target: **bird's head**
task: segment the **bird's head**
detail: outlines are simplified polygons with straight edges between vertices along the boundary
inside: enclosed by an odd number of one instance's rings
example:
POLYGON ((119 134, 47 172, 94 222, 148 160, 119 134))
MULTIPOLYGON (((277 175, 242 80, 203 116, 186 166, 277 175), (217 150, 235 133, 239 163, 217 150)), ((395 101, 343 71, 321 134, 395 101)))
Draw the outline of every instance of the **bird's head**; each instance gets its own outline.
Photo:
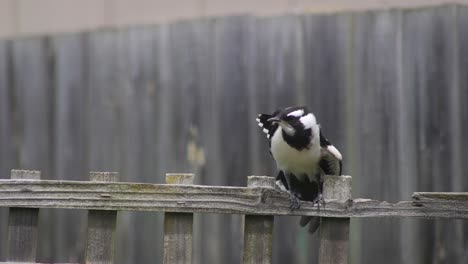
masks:
POLYGON ((315 116, 311 113, 304 107, 288 107, 279 112, 267 120, 273 123, 277 123, 282 129, 288 135, 292 136, 298 131, 310 129, 317 124, 315 116))

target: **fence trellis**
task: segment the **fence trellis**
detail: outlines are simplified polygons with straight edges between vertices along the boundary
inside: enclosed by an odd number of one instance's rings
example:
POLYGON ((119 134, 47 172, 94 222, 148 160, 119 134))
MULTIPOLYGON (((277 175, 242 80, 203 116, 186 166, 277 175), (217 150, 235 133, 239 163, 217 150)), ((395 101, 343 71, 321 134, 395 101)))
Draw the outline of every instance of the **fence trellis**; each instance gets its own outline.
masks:
POLYGON ((310 203, 304 201, 300 209, 290 212, 288 196, 274 188, 274 178, 263 176, 249 176, 247 187, 203 186, 193 184, 193 174, 166 174, 166 184, 151 184, 118 182, 118 174, 109 172, 91 172, 89 181, 70 181, 40 180, 40 172, 36 171, 12 170, 11 180, 0 180, 0 207, 9 207, 8 237, 9 249, 8 263, 36 263, 36 255, 39 208, 88 209, 88 218, 86 256, 86 263, 113 263, 116 221, 117 212, 123 210, 150 211, 165 211, 164 234, 164 263, 192 263, 193 238, 192 240, 193 213, 228 213, 245 214, 243 263, 272 263, 272 243, 274 215, 306 215, 323 217, 320 234, 321 243, 319 257, 320 264, 339 264, 348 262, 349 224, 349 217, 434 217, 468 219, 468 193, 414 193, 412 201, 405 201, 394 204, 366 199, 351 199, 351 176, 327 176, 324 185, 325 206, 318 208, 310 203))

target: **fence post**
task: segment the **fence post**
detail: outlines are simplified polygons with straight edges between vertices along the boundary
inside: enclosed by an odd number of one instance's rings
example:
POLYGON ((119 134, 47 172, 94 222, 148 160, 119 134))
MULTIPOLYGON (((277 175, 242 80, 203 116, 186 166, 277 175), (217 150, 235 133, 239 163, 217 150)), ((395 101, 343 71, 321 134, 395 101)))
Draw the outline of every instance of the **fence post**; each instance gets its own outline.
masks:
MULTIPOLYGON (((268 215, 245 215, 244 230, 244 239, 243 262, 245 264, 267 264, 272 263, 272 248, 273 232, 274 216, 268 215)), ((270 187, 274 188, 275 184, 275 181, 273 177, 259 176, 248 176, 248 187, 270 187)))
MULTIPOLYGON (((86 249, 86 263, 89 264, 93 263, 106 264, 112 264, 114 255, 114 242, 117 211, 105 210, 88 210, 87 242, 86 249)), ((109 182, 118 181, 119 176, 117 172, 90 172, 90 180, 93 181, 109 182)))
MULTIPOLYGON (((9 208, 8 235, 8 243, 9 247, 8 252, 8 261, 35 262, 36 256, 38 225, 38 218, 39 208, 9 208)), ((40 171, 12 170, 11 173, 11 179, 21 179, 40 180, 41 175, 40 171)))
MULTIPOLYGON (((193 213, 179 213, 169 212, 165 213, 164 222, 164 264, 179 264, 192 263, 193 239, 192 235, 193 231, 193 213)), ((192 185, 194 181, 194 174, 167 173, 166 176, 166 184, 175 184, 192 185)))
MULTIPOLYGON (((320 239, 319 262, 321 264, 348 264, 349 238, 349 230, 350 218, 327 218, 323 217, 320 229, 320 239)), ((351 198, 351 184, 352 178, 349 176, 332 176, 326 175, 324 183, 324 196, 325 202, 328 200, 334 200, 340 202, 344 202, 351 198)))

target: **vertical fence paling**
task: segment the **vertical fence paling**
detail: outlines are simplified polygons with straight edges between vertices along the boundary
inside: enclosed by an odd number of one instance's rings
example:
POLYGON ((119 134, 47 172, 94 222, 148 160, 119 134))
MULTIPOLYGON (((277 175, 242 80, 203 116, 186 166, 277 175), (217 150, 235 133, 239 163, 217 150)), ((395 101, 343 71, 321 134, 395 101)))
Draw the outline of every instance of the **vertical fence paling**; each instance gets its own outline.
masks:
MULTIPOLYGON (((319 262, 321 264, 348 264, 349 240, 349 230, 350 218, 327 218, 323 217, 320 229, 320 239, 319 262)), ((351 176, 326 176, 324 184, 324 197, 325 201, 330 200, 335 200, 339 202, 345 202, 351 198, 351 176)))
MULTIPOLYGON (((177 213, 169 212, 165 213, 164 222, 164 264, 170 264, 174 263, 178 264, 187 263, 192 263, 193 239, 192 235, 193 229, 193 213, 177 213)), ((177 184, 192 185, 194 181, 194 174, 171 174, 166 174, 166 184, 177 184)))
MULTIPOLYGON (((8 242, 9 246, 8 251, 8 261, 15 261, 34 262, 36 258, 37 239, 38 227, 38 217, 39 209, 33 208, 9 208, 8 235, 8 242)), ((42 174, 38 171, 16 170, 11 170, 11 179, 24 179, 39 180, 42 174)))
MULTIPOLYGON (((245 215, 244 228, 244 239, 243 262, 245 264, 263 264, 272 263, 272 252, 273 232, 274 216, 268 215, 245 215)), ((270 187, 274 188, 275 182, 274 177, 258 176, 250 176, 248 179, 248 187, 270 187)))
MULTIPOLYGON (((114 251, 114 239, 115 235, 117 211, 97 210, 89 210, 88 215, 87 240, 86 251, 86 263, 88 264, 92 263, 109 264, 113 263, 114 251)), ((101 181, 107 182, 118 181, 118 173, 114 172, 90 172, 90 181, 101 181)), ((102 197, 102 199, 106 199, 108 197, 102 197)))

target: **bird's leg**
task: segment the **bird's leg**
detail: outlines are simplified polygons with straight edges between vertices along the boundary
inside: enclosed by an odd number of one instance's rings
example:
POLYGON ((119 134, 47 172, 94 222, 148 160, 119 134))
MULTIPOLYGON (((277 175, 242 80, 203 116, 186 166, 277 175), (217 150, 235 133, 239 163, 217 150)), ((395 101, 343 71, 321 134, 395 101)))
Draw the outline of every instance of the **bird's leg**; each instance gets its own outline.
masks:
POLYGON ((313 203, 318 205, 318 209, 320 209, 320 204, 325 205, 325 202, 323 198, 323 181, 320 173, 316 175, 316 180, 318 184, 318 193, 317 197, 313 200, 313 203))
POLYGON ((296 191, 292 189, 291 179, 292 175, 288 174, 290 175, 285 175, 285 179, 288 186, 287 187, 288 191, 289 189, 289 194, 290 206, 291 210, 299 209, 301 205, 300 200, 296 191))

